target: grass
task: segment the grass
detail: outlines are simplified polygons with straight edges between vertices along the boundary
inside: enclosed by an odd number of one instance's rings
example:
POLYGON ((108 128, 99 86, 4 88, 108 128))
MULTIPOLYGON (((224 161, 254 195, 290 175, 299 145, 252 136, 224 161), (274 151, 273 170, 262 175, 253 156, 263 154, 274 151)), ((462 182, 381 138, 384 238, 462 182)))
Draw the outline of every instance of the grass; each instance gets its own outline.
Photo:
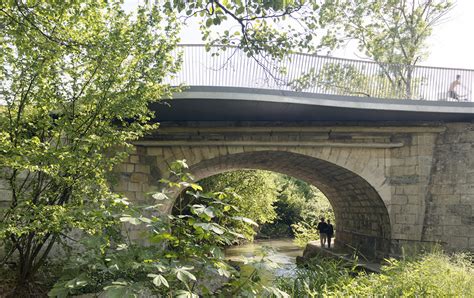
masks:
POLYGON ((380 274, 355 273, 349 268, 344 268, 340 262, 320 258, 311 260, 306 268, 298 271, 295 278, 284 278, 277 281, 279 288, 294 297, 346 297, 350 296, 357 297, 474 297, 474 267, 472 257, 464 254, 448 255, 438 252, 433 252, 412 259, 399 261, 395 260, 388 260, 388 265, 384 266, 380 274))

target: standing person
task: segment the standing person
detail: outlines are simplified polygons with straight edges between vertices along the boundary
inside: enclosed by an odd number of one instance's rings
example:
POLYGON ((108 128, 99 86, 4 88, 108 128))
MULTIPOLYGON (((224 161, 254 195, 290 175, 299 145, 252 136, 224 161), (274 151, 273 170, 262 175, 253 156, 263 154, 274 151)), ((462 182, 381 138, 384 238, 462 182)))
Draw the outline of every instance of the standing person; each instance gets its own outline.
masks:
POLYGON ((459 75, 460 74, 456 75, 456 80, 451 83, 449 88, 449 92, 448 93, 449 97, 454 99, 459 100, 459 95, 457 91, 457 87, 460 86, 461 86, 461 84, 460 80, 461 76, 459 75))
POLYGON ((334 230, 333 226, 328 218, 327 224, 326 235, 327 233, 328 248, 332 247, 331 246, 331 239, 334 235, 334 230))
POLYGON ((317 230, 319 231, 321 247, 324 248, 325 243, 326 245, 327 236, 326 232, 327 228, 327 223, 326 223, 324 218, 322 217, 320 220, 320 221, 317 226, 317 230))

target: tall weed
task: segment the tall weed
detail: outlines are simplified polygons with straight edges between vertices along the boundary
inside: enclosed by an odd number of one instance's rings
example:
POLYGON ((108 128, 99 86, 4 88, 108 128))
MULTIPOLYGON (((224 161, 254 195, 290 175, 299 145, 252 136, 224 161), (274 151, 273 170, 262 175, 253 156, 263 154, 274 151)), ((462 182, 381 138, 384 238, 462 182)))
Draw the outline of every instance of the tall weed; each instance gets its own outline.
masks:
POLYGON ((376 274, 356 273, 341 263, 333 260, 321 259, 314 259, 310 261, 306 268, 298 270, 295 278, 282 278, 277 281, 279 288, 287 293, 292 297, 350 297, 373 297, 377 296, 390 297, 474 297, 474 268, 472 256, 464 254, 448 255, 438 252, 433 252, 414 258, 400 261, 392 259, 387 260, 388 264, 382 267, 382 273, 376 274))

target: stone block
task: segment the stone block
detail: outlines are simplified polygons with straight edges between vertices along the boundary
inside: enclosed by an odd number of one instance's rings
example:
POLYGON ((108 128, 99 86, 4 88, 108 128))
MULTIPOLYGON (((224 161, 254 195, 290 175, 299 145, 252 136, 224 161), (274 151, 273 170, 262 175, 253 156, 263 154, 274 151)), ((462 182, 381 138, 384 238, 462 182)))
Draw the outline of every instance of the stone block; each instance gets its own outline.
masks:
POLYGON ((420 193, 420 189, 418 185, 404 185, 399 187, 402 188, 402 194, 409 195, 418 195, 420 193))
POLYGON ((391 172, 390 170, 391 175, 389 176, 409 176, 416 175, 416 167, 413 165, 409 166, 395 166, 391 167, 391 172))
POLYGON ((447 184, 443 185, 436 185, 432 186, 431 192, 432 194, 443 195, 450 195, 454 194, 454 186, 451 184, 447 184))
POLYGON ((419 156, 412 156, 410 157, 406 157, 403 159, 404 161, 403 165, 406 166, 415 166, 419 164, 419 156))
POLYGON ((136 172, 137 173, 132 173, 130 179, 131 182, 136 182, 147 183, 149 180, 149 176, 147 174, 136 172))
POLYGON ((395 221, 397 224, 414 225, 416 222, 416 216, 413 214, 396 214, 395 217, 395 221))
POLYGON ((474 250, 474 237, 469 237, 469 241, 468 239, 469 242, 468 247, 470 250, 474 250))
POLYGON ((139 173, 143 173, 150 174, 150 165, 136 164, 134 167, 134 172, 139 173))
POLYGON ((421 206, 417 200, 416 204, 412 204, 409 200, 409 203, 401 206, 401 214, 419 214, 421 210, 421 206))
POLYGON ((466 181, 467 183, 472 185, 473 183, 474 185, 474 172, 470 173, 467 173, 466 181))
POLYGON ((394 214, 401 213, 401 209, 402 205, 395 204, 391 203, 393 204, 387 206, 387 207, 389 214, 394 214))
POLYGON ((134 192, 134 196, 136 201, 139 202, 145 202, 146 200, 146 199, 150 196, 145 193, 146 192, 140 191, 136 191, 138 192, 134 192))
POLYGON ((119 173, 125 173, 127 168, 126 165, 127 164, 119 164, 115 166, 113 170, 114 172, 119 173))
POLYGON ((164 147, 163 150, 163 158, 166 160, 170 158, 172 158, 177 159, 174 156, 172 149, 168 147, 164 147))
POLYGON ((461 218, 461 222, 463 225, 467 225, 471 227, 473 227, 474 225, 474 216, 470 215, 466 215, 468 216, 462 216, 461 218))
POLYGON ((453 215, 445 215, 443 216, 442 217, 442 224, 445 226, 458 226, 462 225, 462 220, 461 216, 453 215))
POLYGON ((112 186, 112 190, 120 192, 129 190, 128 189, 128 182, 122 179, 116 184, 117 185, 112 186))
POLYGON ((2 189, 6 190, 10 189, 10 186, 7 180, 3 179, 0 178, 0 190, 2 189))
POLYGON ((147 150, 147 155, 154 156, 162 156, 164 155, 162 147, 148 147, 147 150))
POLYGON ((219 155, 222 156, 226 156, 228 153, 227 147, 225 146, 220 146, 218 147, 219 153, 219 155))
POLYGON ((407 197, 408 201, 408 205, 406 206, 409 206, 413 208, 413 210, 417 210, 419 208, 423 205, 424 196, 422 195, 408 195, 407 197))
POLYGON ((243 146, 229 146, 228 149, 229 154, 234 154, 243 153, 244 151, 244 150, 243 146))
POLYGON ((390 158, 390 163, 389 163, 391 167, 404 166, 405 164, 405 160, 407 159, 403 158, 390 158))
POLYGON ((463 226, 444 226, 444 231, 445 235, 450 235, 460 237, 464 237, 473 235, 474 237, 474 227, 465 225, 463 226))
POLYGON ((137 155, 130 155, 129 158, 129 163, 135 164, 139 163, 139 156, 137 155))
POLYGON ((454 236, 446 239, 447 244, 451 249, 456 250, 464 250, 468 248, 469 246, 469 238, 467 237, 454 237, 454 236))
POLYGON ((0 188, 0 203, 1 201, 5 202, 9 202, 11 200, 12 196, 12 195, 11 191, 7 190, 1 190, 0 188))
POLYGON ((448 215, 467 216, 471 216, 472 214, 472 207, 471 205, 463 204, 450 204, 446 206, 447 208, 447 213, 448 215))
POLYGON ((470 184, 457 184, 454 188, 454 193, 457 194, 473 194, 474 192, 474 183, 470 184))
POLYGON ((136 192, 141 191, 141 187, 140 183, 136 182, 129 182, 127 185, 127 191, 131 191, 136 192))
POLYGON ((145 183, 141 183, 141 191, 145 193, 149 192, 150 190, 150 186, 146 181, 145 183))
POLYGON ((465 195, 460 195, 460 203, 463 204, 469 204, 474 205, 474 194, 467 194, 465 195))
POLYGON ((135 194, 137 193, 129 191, 125 191, 121 193, 123 194, 123 196, 127 198, 130 201, 135 201, 136 199, 135 194))
POLYGON ((444 234, 444 227, 439 225, 430 225, 425 228, 425 236, 427 241, 435 241, 439 240, 442 235, 444 234))

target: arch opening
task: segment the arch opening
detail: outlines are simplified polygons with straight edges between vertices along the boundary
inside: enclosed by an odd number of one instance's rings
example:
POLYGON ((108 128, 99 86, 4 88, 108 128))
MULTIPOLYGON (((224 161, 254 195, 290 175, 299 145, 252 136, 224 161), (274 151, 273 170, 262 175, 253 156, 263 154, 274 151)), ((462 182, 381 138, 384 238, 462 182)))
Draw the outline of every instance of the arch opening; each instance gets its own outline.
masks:
MULTIPOLYGON (((207 192, 219 192, 227 190, 238 195, 230 197, 229 202, 237 207, 239 215, 250 219, 259 225, 245 228, 238 225, 238 232, 250 240, 257 239, 283 239, 294 238, 299 245, 306 245, 306 243, 317 239, 316 227, 321 218, 337 226, 332 207, 323 193, 316 187, 294 177, 271 171, 251 169, 243 169, 216 174, 196 182, 207 192)), ((175 201, 172 212, 175 216, 190 212, 186 207, 191 203, 200 204, 199 198, 187 194, 185 188, 175 201)))
POLYGON ((336 239, 336 246, 351 248, 355 248, 367 257, 374 258, 387 256, 390 250, 391 228, 388 211, 382 199, 375 189, 364 179, 352 171, 324 160, 300 154, 282 151, 253 151, 226 155, 205 160, 190 165, 190 170, 197 181, 220 173, 244 169, 257 169, 271 171, 291 176, 315 186, 325 194, 333 208, 337 224, 336 239))

